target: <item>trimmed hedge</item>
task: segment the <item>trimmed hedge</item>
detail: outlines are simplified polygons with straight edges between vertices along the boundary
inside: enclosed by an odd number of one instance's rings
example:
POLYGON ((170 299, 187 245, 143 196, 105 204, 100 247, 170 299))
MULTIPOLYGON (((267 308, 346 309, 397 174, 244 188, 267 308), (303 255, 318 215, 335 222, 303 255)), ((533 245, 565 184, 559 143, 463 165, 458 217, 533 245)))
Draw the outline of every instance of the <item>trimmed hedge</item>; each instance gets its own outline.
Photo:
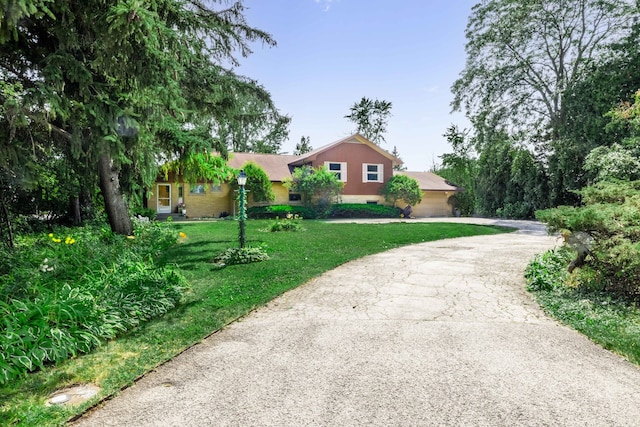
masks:
POLYGON ((329 217, 334 218, 396 218, 400 216, 402 209, 396 207, 376 204, 337 204, 332 206, 332 208, 329 217))
MULTIPOLYGON (((395 207, 375 204, 333 204, 328 215, 329 218, 395 218, 400 216, 402 210, 395 207)), ((248 217, 254 219, 267 219, 284 218, 288 214, 297 215, 308 220, 321 217, 313 208, 302 206, 280 205, 273 205, 271 206, 260 206, 248 208, 247 211, 248 217)))

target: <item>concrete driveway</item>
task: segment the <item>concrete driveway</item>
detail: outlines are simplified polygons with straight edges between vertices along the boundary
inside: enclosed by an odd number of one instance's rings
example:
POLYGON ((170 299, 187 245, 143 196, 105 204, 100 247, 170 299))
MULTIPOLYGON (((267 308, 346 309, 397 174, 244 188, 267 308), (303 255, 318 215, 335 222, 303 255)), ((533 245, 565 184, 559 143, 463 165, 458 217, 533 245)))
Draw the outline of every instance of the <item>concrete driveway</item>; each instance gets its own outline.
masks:
POLYGON ((522 272, 529 259, 559 243, 554 237, 546 236, 537 223, 513 223, 524 229, 512 234, 463 238, 419 244, 390 251, 348 263, 288 293, 218 333, 163 366, 77 422, 77 426, 581 426, 637 426, 640 422, 640 369, 545 316, 524 289, 522 272))

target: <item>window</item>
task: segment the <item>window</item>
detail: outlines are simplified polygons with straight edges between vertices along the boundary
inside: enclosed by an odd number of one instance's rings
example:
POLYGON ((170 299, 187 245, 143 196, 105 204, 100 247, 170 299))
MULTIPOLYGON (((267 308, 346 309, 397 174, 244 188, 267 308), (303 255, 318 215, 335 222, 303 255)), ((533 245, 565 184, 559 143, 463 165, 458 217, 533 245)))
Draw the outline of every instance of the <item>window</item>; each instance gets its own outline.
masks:
POLYGON ((347 182, 347 162, 325 162, 325 166, 329 171, 334 173, 341 182, 347 182))
POLYGON ((363 182, 383 182, 383 164, 363 164, 363 182))
POLYGON ((193 184, 195 185, 190 185, 190 194, 204 194, 205 192, 204 184, 193 184))
POLYGON ((297 193, 289 193, 289 201, 301 201, 301 194, 297 193))
POLYGON ((212 192, 221 192, 222 190, 221 185, 217 184, 190 184, 189 186, 189 190, 190 194, 205 194, 207 191, 212 192))

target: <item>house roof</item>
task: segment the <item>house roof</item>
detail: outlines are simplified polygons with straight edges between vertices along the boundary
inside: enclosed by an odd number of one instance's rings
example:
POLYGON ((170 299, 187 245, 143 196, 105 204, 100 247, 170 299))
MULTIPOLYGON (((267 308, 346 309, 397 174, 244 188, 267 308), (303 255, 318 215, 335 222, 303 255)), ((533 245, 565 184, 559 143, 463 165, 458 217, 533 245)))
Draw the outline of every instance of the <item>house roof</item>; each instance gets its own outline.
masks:
POLYGON ((394 175, 405 175, 416 180, 423 191, 461 191, 461 188, 450 184, 444 179, 433 173, 429 172, 394 171, 394 175))
POLYGON ((318 155, 338 145, 345 143, 354 143, 363 144, 368 146, 393 162, 393 164, 402 164, 402 161, 385 150, 381 148, 366 138, 359 134, 354 134, 309 152, 297 157, 298 158, 290 163, 293 166, 298 166, 309 163, 316 159, 318 155))
POLYGON ((300 156, 290 155, 234 152, 229 152, 228 166, 241 170, 246 163, 253 162, 262 168, 272 182, 281 182, 284 178, 292 176, 289 165, 294 160, 300 156))

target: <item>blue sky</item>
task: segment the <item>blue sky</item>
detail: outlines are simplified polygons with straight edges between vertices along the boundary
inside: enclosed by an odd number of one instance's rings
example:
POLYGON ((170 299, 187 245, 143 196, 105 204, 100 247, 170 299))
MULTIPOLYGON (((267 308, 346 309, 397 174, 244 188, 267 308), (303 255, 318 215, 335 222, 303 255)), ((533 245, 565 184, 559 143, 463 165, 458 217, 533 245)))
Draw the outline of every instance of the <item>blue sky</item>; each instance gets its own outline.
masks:
POLYGON ((253 55, 243 58, 237 72, 255 79, 269 91, 279 111, 292 117, 289 140, 282 148, 290 154, 302 136, 309 136, 313 149, 328 144, 353 133, 355 126, 344 117, 352 105, 363 97, 391 101, 393 107, 383 148, 391 152, 395 145, 409 170, 421 171, 430 169, 439 156, 451 150, 442 135, 452 122, 464 128, 470 125, 461 113, 450 114, 452 96, 450 88, 465 64, 464 32, 471 8, 478 0, 406 0, 395 2, 387 0, 244 0, 249 24, 270 33, 279 45, 273 48, 255 45, 253 55))

